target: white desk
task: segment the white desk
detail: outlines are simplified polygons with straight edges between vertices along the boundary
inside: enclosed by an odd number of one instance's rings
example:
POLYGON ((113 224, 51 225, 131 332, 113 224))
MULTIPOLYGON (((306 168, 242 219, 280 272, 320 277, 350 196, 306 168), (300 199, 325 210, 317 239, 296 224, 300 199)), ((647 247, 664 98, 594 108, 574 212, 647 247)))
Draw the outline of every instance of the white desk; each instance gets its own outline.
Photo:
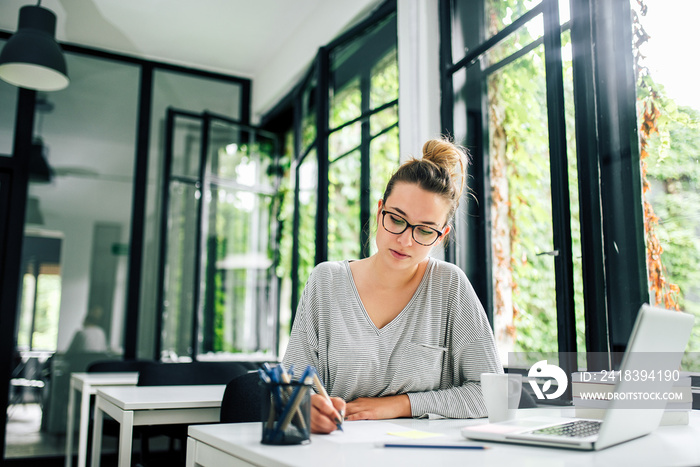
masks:
MULTIPOLYGON (((311 444, 296 446, 270 446, 261 444, 261 423, 246 423, 191 426, 188 431, 187 467, 232 465, 281 466, 307 467, 321 464, 370 467, 446 465, 495 466, 521 465, 530 466, 616 466, 623 465, 646 466, 677 466, 700 465, 700 411, 692 411, 690 425, 660 427, 650 435, 596 452, 587 452, 550 448, 467 441, 461 437, 459 430, 463 426, 484 423, 486 420, 423 420, 403 419, 376 421, 344 422, 345 433, 336 432, 330 435, 311 435, 311 444), (489 446, 487 450, 387 448, 377 446, 384 442, 407 443, 413 440, 386 434, 403 430, 415 430, 442 434, 443 436, 413 442, 443 442, 468 443, 489 446)), ((519 411, 518 416, 532 415, 534 410, 539 415, 558 415, 561 409, 525 409, 519 411)), ((563 409, 564 415, 571 415, 572 409, 563 409)))
POLYGON ((65 463, 66 467, 71 467, 72 463, 75 408, 76 392, 81 394, 79 407, 80 413, 78 459, 78 467, 86 467, 87 444, 89 420, 89 410, 91 398, 95 394, 98 387, 111 386, 136 386, 138 379, 138 372, 121 372, 119 373, 72 373, 71 377, 69 393, 66 439, 66 458, 65 463))
POLYGON ((92 467, 98 467, 100 462, 103 416, 104 412, 113 418, 120 424, 119 445, 119 467, 130 466, 132 445, 133 427, 143 425, 158 425, 188 423, 210 423, 219 421, 221 403, 226 385, 200 385, 198 386, 166 386, 108 387, 97 390, 93 434, 92 467))

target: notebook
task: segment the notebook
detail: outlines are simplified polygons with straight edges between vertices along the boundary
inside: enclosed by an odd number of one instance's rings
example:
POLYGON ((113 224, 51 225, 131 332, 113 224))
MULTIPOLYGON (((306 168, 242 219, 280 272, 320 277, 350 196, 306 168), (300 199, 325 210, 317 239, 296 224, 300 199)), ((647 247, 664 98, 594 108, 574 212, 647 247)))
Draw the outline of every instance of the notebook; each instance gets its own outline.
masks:
MULTIPOLYGON (((615 395, 602 421, 560 417, 531 417, 461 428, 462 436, 469 439, 586 450, 598 450, 649 434, 658 427, 664 412, 665 402, 652 403, 640 408, 640 403, 631 399, 634 394, 641 394, 639 375, 641 371, 659 371, 660 378, 654 378, 653 391, 663 393, 673 389, 673 371, 679 368, 692 329, 694 318, 688 313, 665 310, 645 304, 640 308, 620 369, 622 374, 630 377, 619 378, 615 386, 615 395)), ((647 390, 650 382, 645 380, 647 390)))

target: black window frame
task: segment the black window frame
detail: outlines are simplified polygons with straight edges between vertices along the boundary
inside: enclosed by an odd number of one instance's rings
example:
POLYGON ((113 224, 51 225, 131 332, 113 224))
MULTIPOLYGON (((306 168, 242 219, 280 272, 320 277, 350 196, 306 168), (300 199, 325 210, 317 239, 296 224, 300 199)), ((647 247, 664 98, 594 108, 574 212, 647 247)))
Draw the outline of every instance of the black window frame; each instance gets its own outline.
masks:
MULTIPOLYGON (((632 46, 632 19, 629 0, 570 0, 571 20, 560 28, 557 0, 544 0, 490 39, 484 40, 484 27, 475 26, 483 43, 453 64, 451 44, 454 0, 441 0, 439 5, 441 40, 440 50, 442 103, 441 114, 443 132, 450 134, 468 132, 468 146, 479 148, 474 152, 474 189, 480 201, 475 214, 479 220, 464 227, 461 240, 476 254, 460 258, 452 245, 447 255, 468 272, 478 270, 481 277, 475 277, 474 284, 491 320, 493 316, 491 281, 489 225, 487 132, 484 119, 485 91, 482 87, 482 114, 455 121, 452 76, 506 36, 511 28, 516 28, 538 14, 543 14, 545 26, 544 40, 550 138, 550 151, 562 152, 562 135, 563 101, 560 47, 561 30, 570 28, 573 53, 575 124, 578 170, 587 360, 588 370, 610 369, 616 363, 609 360, 612 354, 624 351, 640 305, 649 301, 647 283, 638 140, 636 118, 636 92, 632 46)), ((559 330, 559 352, 576 352, 576 339, 571 284, 571 238, 566 232, 568 222, 568 193, 563 192, 566 185, 566 171, 553 166, 552 183, 560 187, 559 199, 553 198, 555 230, 554 248, 568 248, 566 257, 560 252, 557 271, 557 318, 559 330)), ((474 18, 484 18, 484 0, 474 0, 474 18)), ((560 366, 576 371, 576 362, 574 358, 560 366)))

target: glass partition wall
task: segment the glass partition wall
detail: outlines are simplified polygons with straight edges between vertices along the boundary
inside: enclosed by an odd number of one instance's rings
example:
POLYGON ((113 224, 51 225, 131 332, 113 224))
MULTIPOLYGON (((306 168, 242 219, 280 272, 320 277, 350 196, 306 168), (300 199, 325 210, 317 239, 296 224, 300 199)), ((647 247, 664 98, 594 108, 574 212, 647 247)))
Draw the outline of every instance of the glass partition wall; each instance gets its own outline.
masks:
MULTIPOLYGON (((72 82, 64 91, 35 93, 25 221, 23 226, 11 221, 3 229, 21 229, 23 237, 17 290, 2 290, 1 294, 17 294, 15 327, 3 330, 2 341, 14 342, 14 352, 4 356, 12 370, 9 391, 4 455, 6 459, 63 455, 70 372, 85 371, 93 360, 128 358, 154 358, 156 307, 154 285, 158 265, 159 197, 165 136, 165 108, 173 104, 199 113, 208 107, 238 121, 248 121, 249 80, 194 71, 71 46, 63 46, 72 82), (90 346, 82 336, 87 332, 100 336, 90 346)), ((18 89, 0 81, 0 136, 2 170, 12 159, 18 89)), ((3 189, 22 182, 21 170, 2 172, 3 189)), ((217 321, 212 331, 231 341, 234 332, 217 321)))

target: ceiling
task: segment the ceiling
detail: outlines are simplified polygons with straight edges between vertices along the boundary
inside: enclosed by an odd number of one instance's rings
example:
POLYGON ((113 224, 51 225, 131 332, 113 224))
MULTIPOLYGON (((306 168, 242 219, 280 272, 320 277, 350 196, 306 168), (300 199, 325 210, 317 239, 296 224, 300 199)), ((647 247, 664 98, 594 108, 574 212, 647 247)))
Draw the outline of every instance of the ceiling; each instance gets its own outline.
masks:
MULTIPOLYGON (((272 101, 289 88, 289 80, 301 74, 321 46, 329 42, 380 2, 376 0, 107 0, 43 0, 41 5, 57 14, 56 38, 59 42, 87 46, 98 49, 249 78, 254 82, 253 109, 269 107, 272 101), (255 91, 258 79, 263 90, 255 91), (282 79, 274 77, 283 73, 282 79)), ((27 0, 1 0, 0 5, 0 29, 10 32, 16 31, 19 8, 37 3, 27 0)))

